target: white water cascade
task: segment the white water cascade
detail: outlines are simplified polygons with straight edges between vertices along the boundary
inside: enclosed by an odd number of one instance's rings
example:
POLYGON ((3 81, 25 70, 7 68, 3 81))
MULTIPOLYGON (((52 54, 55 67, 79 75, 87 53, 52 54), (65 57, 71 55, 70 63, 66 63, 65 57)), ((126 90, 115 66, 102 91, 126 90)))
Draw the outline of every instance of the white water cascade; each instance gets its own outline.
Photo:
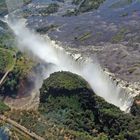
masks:
MULTIPOLYGON (((117 87, 109 77, 108 75, 104 73, 102 69, 98 63, 94 63, 91 61, 86 61, 84 62, 79 60, 78 62, 74 60, 71 56, 66 53, 65 50, 53 43, 49 38, 46 40, 43 39, 38 35, 34 32, 30 30, 25 26, 25 21, 24 23, 20 16, 20 18, 14 18, 16 17, 10 15, 10 19, 8 15, 6 19, 6 21, 15 34, 16 38, 18 45, 17 43, 18 48, 22 51, 28 51, 45 62, 54 64, 55 68, 54 66, 49 73, 50 74, 57 71, 69 71, 73 73, 75 73, 83 77, 90 85, 96 94, 102 97, 108 102, 113 104, 118 107, 122 110, 125 111, 131 106, 132 102, 132 97, 128 94, 124 92, 121 88, 117 87)), ((9 10, 10 11, 14 9, 15 8, 11 7, 11 3, 15 0, 7 0, 7 6, 9 10)))

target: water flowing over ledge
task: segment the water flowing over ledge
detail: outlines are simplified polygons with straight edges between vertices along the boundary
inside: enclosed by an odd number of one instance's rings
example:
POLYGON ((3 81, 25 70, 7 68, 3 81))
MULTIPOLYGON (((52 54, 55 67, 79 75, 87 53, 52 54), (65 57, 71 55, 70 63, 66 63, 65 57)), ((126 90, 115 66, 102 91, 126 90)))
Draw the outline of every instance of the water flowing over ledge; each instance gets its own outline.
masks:
MULTIPOLYGON (((30 55, 33 55, 40 59, 49 64, 52 64, 50 68, 46 70, 46 72, 44 75, 44 79, 50 75, 52 73, 58 71, 69 71, 73 73, 75 73, 83 77, 89 84, 96 94, 103 98, 108 102, 118 107, 122 110, 127 112, 132 104, 133 98, 130 93, 129 95, 119 87, 114 84, 113 82, 106 73, 104 73, 100 65, 97 61, 93 62, 89 60, 90 61, 80 61, 82 60, 77 61, 76 62, 74 58, 67 54, 63 48, 57 45, 48 38, 47 40, 42 39, 41 37, 34 32, 29 30, 25 25, 24 19, 23 21, 21 17, 21 15, 17 17, 17 16, 14 11, 13 13, 6 17, 5 19, 10 28, 12 29, 16 37, 17 45, 19 49, 23 52, 28 51, 30 55)), ((21 4, 16 5, 12 5, 12 1, 7 1, 7 6, 9 10, 10 11, 17 8, 21 4)), ((22 13, 19 12, 18 15, 22 13)))
POLYGON ((80 60, 76 61, 69 55, 60 47, 53 42, 48 38, 47 41, 44 40, 38 35, 26 28, 24 22, 21 20, 16 21, 16 24, 15 22, 11 22, 8 18, 6 20, 9 26, 14 32, 15 33, 18 44, 18 48, 22 51, 29 51, 31 55, 33 55, 32 54, 41 59, 47 63, 49 63, 53 64, 53 68, 52 66, 48 72, 48 69, 45 75, 44 74, 44 79, 50 75, 52 73, 58 71, 69 71, 73 73, 75 73, 82 76, 90 85, 96 94, 102 97, 108 102, 113 104, 120 108, 121 110, 125 111, 129 109, 132 103, 133 99, 131 95, 124 92, 121 88, 116 86, 106 73, 105 74, 100 66, 97 62, 88 61, 84 61, 84 62, 80 60))

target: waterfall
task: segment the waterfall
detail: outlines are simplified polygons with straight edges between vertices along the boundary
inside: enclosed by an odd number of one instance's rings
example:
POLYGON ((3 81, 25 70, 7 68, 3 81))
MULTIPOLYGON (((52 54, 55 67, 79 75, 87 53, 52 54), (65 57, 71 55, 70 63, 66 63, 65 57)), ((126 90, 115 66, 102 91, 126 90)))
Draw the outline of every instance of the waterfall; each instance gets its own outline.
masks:
MULTIPOLYGON (((21 16, 17 16, 21 18, 16 18, 16 15, 14 11, 13 14, 9 14, 5 19, 9 26, 13 31, 16 37, 17 43, 18 48, 22 51, 27 51, 31 53, 38 58, 44 61, 44 62, 53 64, 53 66, 47 75, 57 71, 69 71, 73 73, 75 73, 83 77, 89 84, 93 90, 98 96, 102 97, 108 102, 118 107, 122 110, 125 111, 131 106, 132 102, 132 97, 128 94, 123 91, 120 87, 116 86, 106 73, 104 73, 101 67, 97 62, 87 61, 83 61, 79 60, 78 62, 74 60, 71 56, 66 53, 64 49, 61 47, 52 42, 48 37, 47 40, 42 39, 39 35, 27 28, 21 17, 21 16)), ((19 7, 19 3, 18 6, 14 5, 13 8, 11 3, 14 1, 19 1, 17 0, 7 0, 7 6, 9 10, 10 11, 19 7)))

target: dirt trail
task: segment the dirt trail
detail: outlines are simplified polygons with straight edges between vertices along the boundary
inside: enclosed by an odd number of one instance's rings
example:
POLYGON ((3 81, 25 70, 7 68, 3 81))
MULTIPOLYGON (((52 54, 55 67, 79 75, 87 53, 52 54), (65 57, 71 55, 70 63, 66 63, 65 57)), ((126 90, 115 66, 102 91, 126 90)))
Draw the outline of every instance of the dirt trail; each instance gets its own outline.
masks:
POLYGON ((0 87, 7 76, 9 72, 8 70, 4 75, 0 81, 0 87))

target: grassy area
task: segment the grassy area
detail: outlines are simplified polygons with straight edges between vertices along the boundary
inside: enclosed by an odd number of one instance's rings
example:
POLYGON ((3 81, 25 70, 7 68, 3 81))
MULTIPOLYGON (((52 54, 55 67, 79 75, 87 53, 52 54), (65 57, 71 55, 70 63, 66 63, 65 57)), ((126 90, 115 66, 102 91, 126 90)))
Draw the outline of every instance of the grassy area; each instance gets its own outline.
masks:
POLYGON ((129 30, 124 27, 123 27, 121 28, 120 29, 112 38, 112 43, 117 43, 123 41, 125 37, 125 35, 128 31, 129 30))
POLYGON ((74 10, 67 10, 66 14, 64 14, 64 16, 68 16, 77 15, 81 13, 88 12, 95 9, 98 9, 99 7, 105 0, 73 0, 72 3, 73 4, 77 6, 74 10))
POLYGON ((2 48, 15 51, 18 49, 16 48, 15 47, 15 39, 13 35, 8 31, 5 32, 7 33, 3 33, 1 34, 0 32, 0 48, 2 48))
POLYGON ((2 73, 6 73, 4 72, 12 70, 15 64, 15 53, 12 51, 7 49, 1 48, 0 49, 0 72, 2 73))
POLYGON ((5 113, 6 111, 10 111, 10 108, 6 105, 5 105, 3 101, 0 101, 0 113, 5 113))
POLYGON ((43 8, 39 9, 39 13, 42 15, 46 15, 56 13, 58 11, 59 7, 60 6, 56 3, 52 3, 50 4, 49 4, 47 8, 43 8))
POLYGON ((16 54, 17 57, 14 69, 14 71, 18 71, 21 73, 22 77, 26 76, 25 77, 31 72, 34 65, 35 65, 35 61, 34 63, 30 58, 28 58, 27 54, 24 54, 20 52, 17 52, 17 56, 16 54))
POLYGON ((90 32, 85 32, 84 34, 78 37, 75 37, 75 40, 83 41, 89 39, 92 35, 92 33, 90 32))

